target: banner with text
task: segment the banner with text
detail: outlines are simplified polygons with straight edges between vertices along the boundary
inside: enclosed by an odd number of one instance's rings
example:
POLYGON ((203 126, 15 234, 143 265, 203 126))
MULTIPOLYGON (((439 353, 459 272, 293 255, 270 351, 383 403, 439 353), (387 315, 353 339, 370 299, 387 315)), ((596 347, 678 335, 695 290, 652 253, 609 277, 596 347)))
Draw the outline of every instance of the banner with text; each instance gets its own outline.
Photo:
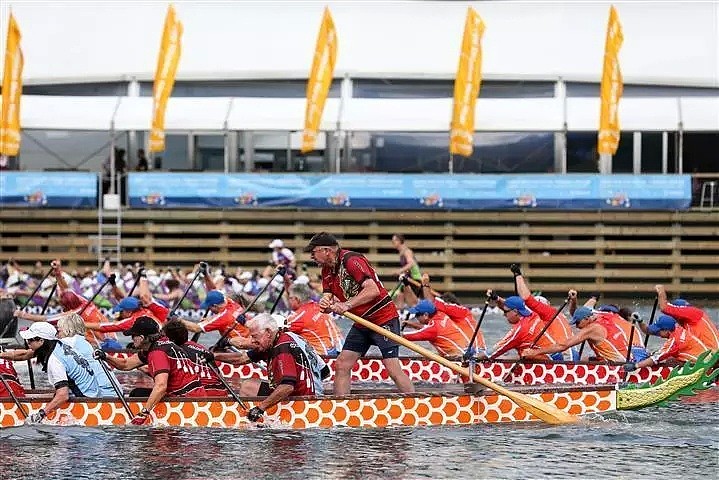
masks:
POLYGON ((87 172, 26 172, 2 171, 0 175, 0 207, 46 207, 69 208, 96 208, 98 195, 98 178, 97 173, 87 172))
POLYGON ((689 209, 691 202, 691 177, 687 175, 591 175, 579 174, 557 175, 458 175, 436 174, 243 174, 187 173, 130 173, 128 186, 130 207, 161 208, 243 208, 266 207, 341 208, 401 210, 445 209, 462 210, 487 209, 615 209, 676 210, 689 209))

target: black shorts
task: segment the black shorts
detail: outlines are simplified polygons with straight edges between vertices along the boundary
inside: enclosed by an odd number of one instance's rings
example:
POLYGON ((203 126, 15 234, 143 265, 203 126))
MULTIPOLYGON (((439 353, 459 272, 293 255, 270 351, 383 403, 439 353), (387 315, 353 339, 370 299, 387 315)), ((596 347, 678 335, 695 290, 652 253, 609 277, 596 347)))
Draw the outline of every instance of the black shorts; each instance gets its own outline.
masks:
POLYGON ((274 390, 274 389, 270 387, 269 382, 265 381, 261 381, 258 391, 257 396, 264 397, 269 396, 274 390))
MULTIPOLYGON (((374 345, 378 347, 384 359, 399 357, 399 345, 380 334, 366 328, 361 328, 354 324, 351 328, 344 341, 343 350, 347 350, 359 353, 360 355, 364 356, 370 347, 374 345)), ((394 334, 400 335, 400 323, 397 317, 381 326, 394 334)))

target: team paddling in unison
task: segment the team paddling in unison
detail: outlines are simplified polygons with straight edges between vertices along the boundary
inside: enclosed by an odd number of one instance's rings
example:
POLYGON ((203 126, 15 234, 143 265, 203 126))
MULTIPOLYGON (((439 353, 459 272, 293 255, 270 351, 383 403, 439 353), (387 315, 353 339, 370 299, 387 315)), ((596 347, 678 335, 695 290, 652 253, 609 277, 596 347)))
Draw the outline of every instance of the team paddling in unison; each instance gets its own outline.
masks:
MULTIPOLYGON (((516 294, 505 298, 489 289, 485 306, 494 303, 503 311, 510 330, 490 349, 486 345, 479 320, 449 292, 440 296, 431 287, 429 275, 421 274, 413 254, 399 234, 392 238, 402 260, 398 287, 415 320, 402 323, 395 303, 365 255, 341 248, 334 235, 323 232, 313 236, 304 250, 321 268, 321 295, 316 302, 312 283, 297 277, 295 257, 279 240, 272 241, 274 274, 288 293, 289 317, 250 312, 242 298, 238 302, 219 289, 206 264, 200 264, 196 276, 202 274, 207 292, 201 306, 208 316, 199 322, 175 318, 174 311, 153 298, 147 277, 140 272, 126 297, 110 273, 106 280, 119 302, 112 309, 118 320, 109 322, 92 302, 69 288, 59 261, 53 261, 50 275, 56 278, 62 314, 48 316, 34 315, 18 310, 15 317, 33 321, 29 329, 19 332, 29 348, 0 351, 0 397, 25 395, 12 362, 36 358, 55 390, 54 398, 42 409, 29 415, 27 422, 41 422, 72 396, 94 398, 116 396, 117 380, 100 362, 106 363, 119 370, 141 369, 153 378, 153 389, 135 389, 130 396, 147 397, 144 408, 131 419, 136 426, 149 422, 153 408, 166 396, 199 397, 236 395, 217 370, 216 361, 236 364, 267 362, 267 380, 247 379, 239 387, 239 396, 264 397, 261 402, 245 413, 250 421, 259 421, 268 409, 289 397, 323 394, 323 382, 331 373, 322 356, 335 356, 334 395, 350 394, 350 371, 373 344, 379 349, 385 370, 401 393, 413 393, 414 386, 399 364, 399 344, 355 323, 342 343, 333 315, 351 313, 409 340, 430 342, 443 357, 461 361, 494 360, 515 349, 520 359, 578 361, 578 347, 587 342, 599 360, 626 362, 623 370, 627 372, 672 358, 682 361, 695 361, 703 352, 719 350, 719 332, 707 313, 680 298, 669 304, 663 286, 656 286, 657 302, 662 314, 647 326, 638 315, 607 305, 595 309, 598 293, 577 309, 577 292, 571 289, 564 304, 556 309, 542 296, 533 296, 518 264, 510 266, 515 278, 516 294), (136 354, 127 358, 108 355, 102 350, 116 347, 115 331, 131 337, 136 354), (211 351, 189 338, 188 332, 197 334, 218 331, 222 338, 211 351), (664 345, 650 356, 638 331, 666 339, 664 345), (405 326, 416 330, 404 332, 405 326), (131 296, 137 285, 137 296, 131 296)), ((174 305, 179 305, 188 292, 181 296, 174 305)))

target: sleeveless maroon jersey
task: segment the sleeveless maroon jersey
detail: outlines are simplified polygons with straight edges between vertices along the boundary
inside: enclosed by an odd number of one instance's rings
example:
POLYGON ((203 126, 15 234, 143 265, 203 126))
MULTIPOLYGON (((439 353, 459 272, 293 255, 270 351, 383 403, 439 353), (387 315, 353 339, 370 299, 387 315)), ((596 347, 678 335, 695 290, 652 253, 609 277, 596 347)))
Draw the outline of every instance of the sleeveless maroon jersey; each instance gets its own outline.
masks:
POLYGON ((195 342, 188 341, 181 345, 181 347, 194 366, 194 370, 198 373, 201 382, 208 396, 226 396, 228 392, 220 381, 215 372, 208 364, 214 361, 212 353, 205 347, 195 342))
POLYGON ((321 273, 324 293, 331 293, 343 302, 355 297, 361 289, 362 282, 368 279, 373 280, 379 291, 378 296, 365 304, 353 306, 350 312, 378 325, 382 325, 399 316, 394 304, 383 285, 379 280, 375 271, 367 259, 359 253, 342 249, 338 251, 339 260, 335 268, 323 267, 321 273))
POLYGON ((168 338, 163 336, 151 345, 150 350, 144 355, 139 358, 149 366, 149 374, 153 377, 161 373, 168 373, 168 383, 166 395, 171 396, 185 396, 192 397, 207 396, 201 383, 199 375, 195 370, 194 365, 182 348, 172 342, 168 338))

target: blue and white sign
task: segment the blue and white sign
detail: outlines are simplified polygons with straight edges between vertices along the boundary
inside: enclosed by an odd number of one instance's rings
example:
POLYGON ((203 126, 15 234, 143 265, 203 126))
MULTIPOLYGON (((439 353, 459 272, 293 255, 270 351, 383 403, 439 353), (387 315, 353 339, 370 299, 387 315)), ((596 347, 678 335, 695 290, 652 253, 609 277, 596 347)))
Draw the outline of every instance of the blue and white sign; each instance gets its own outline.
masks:
POLYGON ((29 172, 1 171, 0 176, 0 207, 24 207, 97 208, 98 188, 98 173, 86 172, 29 172))
POLYGON ((443 209, 464 210, 495 209, 615 209, 678 210, 690 208, 691 200, 691 177, 687 175, 590 175, 578 174, 556 175, 459 175, 437 174, 349 174, 331 175, 307 174, 135 173, 129 175, 130 206, 150 208, 244 208, 263 207, 344 208, 402 210, 443 209))

